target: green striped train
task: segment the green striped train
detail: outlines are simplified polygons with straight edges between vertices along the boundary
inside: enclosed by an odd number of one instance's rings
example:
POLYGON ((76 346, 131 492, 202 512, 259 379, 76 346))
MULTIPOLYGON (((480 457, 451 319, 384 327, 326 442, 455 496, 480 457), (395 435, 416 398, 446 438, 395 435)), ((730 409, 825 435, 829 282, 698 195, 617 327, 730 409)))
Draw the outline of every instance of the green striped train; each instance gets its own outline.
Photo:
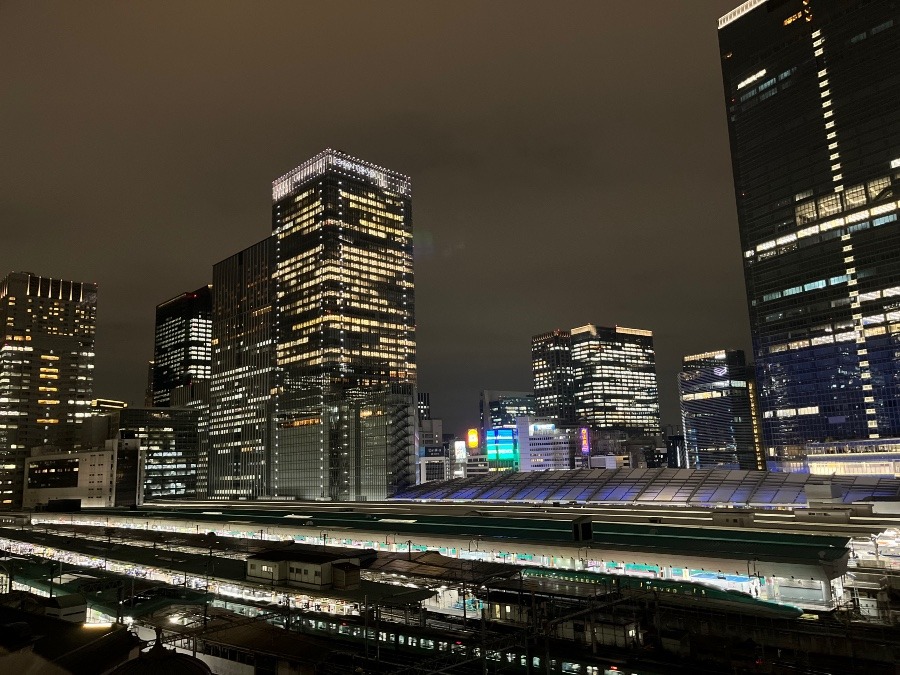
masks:
POLYGON ((793 606, 760 599, 738 590, 726 590, 702 583, 583 571, 536 569, 532 568, 522 571, 525 578, 541 578, 580 583, 599 584, 610 591, 637 598, 645 597, 661 604, 694 608, 708 608, 770 618, 794 619, 804 614, 801 609, 793 606))

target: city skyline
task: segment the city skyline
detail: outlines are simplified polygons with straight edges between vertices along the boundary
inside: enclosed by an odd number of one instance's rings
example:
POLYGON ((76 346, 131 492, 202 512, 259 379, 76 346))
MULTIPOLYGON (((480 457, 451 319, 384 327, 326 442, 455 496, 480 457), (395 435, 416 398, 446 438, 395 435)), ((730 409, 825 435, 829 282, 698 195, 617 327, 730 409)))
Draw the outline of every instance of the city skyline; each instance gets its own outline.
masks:
POLYGON ((478 392, 483 389, 530 389, 530 337, 542 331, 588 323, 647 327, 655 334, 663 423, 678 423, 676 374, 684 354, 749 345, 716 38, 716 19, 739 4, 731 0, 698 5, 660 2, 583 5, 563 17, 539 5, 466 6, 419 8, 404 4, 382 14, 362 4, 319 10, 323 26, 350 31, 338 57, 319 63, 320 39, 312 35, 300 63, 324 94, 321 106, 275 85, 298 64, 280 61, 277 34, 286 17, 239 8, 208 13, 193 5, 180 14, 183 34, 163 20, 167 9, 114 7, 88 20, 64 8, 4 7, 3 55, 21 67, 22 94, 0 104, 0 117, 16 138, 0 167, 2 216, 17 229, 2 257, 7 269, 99 282, 96 395, 140 403, 152 350, 154 307, 169 297, 211 282, 212 265, 266 235, 270 180, 325 147, 336 147, 412 176, 416 189, 415 209, 419 388, 431 393, 434 415, 456 434, 477 420, 478 392), (356 70, 371 61, 390 74, 377 91, 356 70), (393 27, 391 13, 405 11, 418 22, 415 36, 393 27), (148 22, 158 27, 166 55, 135 33, 148 22), (23 62, 22 36, 48 56, 45 62, 23 62), (110 247, 73 244, 87 230, 110 247), (242 22, 251 24, 236 43, 221 39, 242 22), (202 19, 220 30, 190 33, 202 19), (649 51, 634 44, 637 34, 654 46, 649 51), (408 62, 407 53, 425 54, 421 64, 408 62), (73 124, 80 128, 79 141, 64 132, 73 124), (358 89, 346 94, 347 79, 358 89))

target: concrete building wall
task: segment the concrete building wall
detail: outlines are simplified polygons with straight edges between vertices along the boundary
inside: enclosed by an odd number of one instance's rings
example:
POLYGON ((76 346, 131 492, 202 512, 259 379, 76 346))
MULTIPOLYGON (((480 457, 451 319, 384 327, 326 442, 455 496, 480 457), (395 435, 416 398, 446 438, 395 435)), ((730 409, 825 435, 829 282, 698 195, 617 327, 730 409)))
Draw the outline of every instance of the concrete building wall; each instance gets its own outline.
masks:
POLYGON ((23 508, 30 509, 57 499, 80 499, 83 507, 92 508, 110 507, 114 505, 115 481, 115 452, 106 449, 101 450, 73 453, 60 452, 54 453, 43 453, 35 450, 25 464, 25 480, 22 498, 23 508))

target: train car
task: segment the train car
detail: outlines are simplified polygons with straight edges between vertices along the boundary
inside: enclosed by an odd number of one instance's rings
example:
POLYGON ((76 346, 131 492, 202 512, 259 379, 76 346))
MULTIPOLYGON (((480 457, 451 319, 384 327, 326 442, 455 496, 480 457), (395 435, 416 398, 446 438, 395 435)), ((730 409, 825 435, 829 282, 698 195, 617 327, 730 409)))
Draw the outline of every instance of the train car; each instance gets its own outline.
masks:
POLYGON ((523 571, 523 577, 540 578, 597 585, 605 588, 607 592, 618 592, 634 598, 651 597, 659 604, 695 608, 701 607, 776 619, 797 619, 804 613, 801 609, 794 606, 759 599, 741 591, 720 589, 714 586, 694 582, 670 580, 582 571, 553 570, 529 568, 523 571))
MULTIPOLYGON (((336 617, 329 615, 312 616, 306 612, 293 622, 293 629, 309 634, 358 645, 364 641, 368 642, 367 652, 370 659, 378 657, 390 663, 398 657, 409 663, 428 661, 448 664, 482 658, 481 638, 478 632, 466 632, 384 622, 366 627, 359 616, 336 617)), ((544 661, 545 655, 527 655, 522 647, 504 637, 499 640, 506 645, 491 649, 490 643, 485 652, 485 659, 496 664, 491 668, 511 673, 544 672, 562 675, 602 675, 606 673, 626 672, 635 675, 659 675, 659 671, 625 669, 625 661, 610 659, 586 660, 575 657, 563 658, 551 658, 549 664, 544 661), (531 659, 530 670, 527 659, 531 659)))

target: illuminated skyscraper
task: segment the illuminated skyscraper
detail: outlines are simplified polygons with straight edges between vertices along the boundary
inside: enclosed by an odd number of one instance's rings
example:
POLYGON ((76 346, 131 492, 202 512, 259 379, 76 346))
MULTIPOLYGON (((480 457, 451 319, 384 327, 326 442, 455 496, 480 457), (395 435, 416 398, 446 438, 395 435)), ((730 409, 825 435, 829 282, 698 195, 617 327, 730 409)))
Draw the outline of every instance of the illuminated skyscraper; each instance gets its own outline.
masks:
POLYGON ((26 273, 12 273, 0 282, 0 381, 0 504, 18 506, 22 499, 25 462, 31 448, 48 445, 61 450, 72 450, 80 441, 80 426, 89 413, 92 398, 97 291, 96 284, 53 279, 26 273))
POLYGON ((900 6, 889 0, 778 0, 749 0, 719 20, 719 38, 737 204, 764 441, 770 453, 787 456, 803 452, 806 442, 900 436, 900 359, 896 358, 900 335, 900 226, 897 219, 900 169, 900 6))
POLYGON ((537 335, 532 338, 532 365, 536 416, 552 418, 558 425, 572 425, 576 424, 571 334, 565 330, 555 330, 550 332, 537 335))
POLYGON ((313 499, 350 500, 384 498, 414 482, 416 407, 414 291, 410 178, 336 151, 326 150, 273 182, 273 235, 275 240, 276 334, 276 360, 279 376, 271 488, 273 495, 313 499))
POLYGON ((757 455, 753 435, 750 383, 751 376, 742 350, 721 350, 684 357, 682 371, 679 375, 680 398, 684 435, 685 451, 690 468, 765 469, 763 454, 757 455))
POLYGON ((610 328, 586 325, 571 330, 572 364, 577 422, 598 429, 620 430, 630 435, 652 436, 660 433, 659 404, 652 331, 615 326, 610 328))
POLYGON ((270 237, 220 262, 213 267, 212 356, 212 377, 210 383, 210 409, 207 495, 213 499, 254 498, 271 495, 270 483, 275 383, 274 338, 274 294, 272 276, 274 268, 274 240, 270 237))
POLYGON ((210 376, 211 358, 211 317, 212 303, 211 286, 204 286, 192 292, 183 293, 157 306, 156 311, 152 393, 154 406, 163 407, 171 405, 172 390, 177 387, 189 385, 198 380, 208 380, 210 376))

